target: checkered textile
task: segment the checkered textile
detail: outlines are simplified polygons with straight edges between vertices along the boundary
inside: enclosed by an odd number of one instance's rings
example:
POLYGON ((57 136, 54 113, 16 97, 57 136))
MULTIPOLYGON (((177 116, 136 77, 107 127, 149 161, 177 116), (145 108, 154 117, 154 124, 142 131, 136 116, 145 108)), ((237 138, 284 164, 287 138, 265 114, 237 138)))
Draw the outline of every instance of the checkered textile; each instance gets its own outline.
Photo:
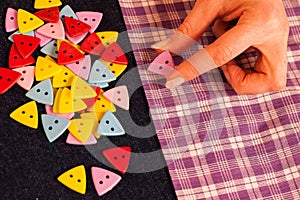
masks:
MULTIPOLYGON (((218 69, 209 72, 190 82, 171 90, 167 89, 163 86, 163 78, 146 70, 149 64, 157 55, 150 47, 150 45, 168 37, 180 24, 194 5, 194 0, 119 0, 145 91, 152 117, 157 133, 170 173, 178 199, 190 200, 201 199, 225 200, 230 199, 252 200, 257 199, 266 200, 270 199, 279 200, 295 200, 300 199, 300 49, 300 6, 297 0, 283 0, 291 27, 289 37, 287 87, 284 91, 259 95, 243 96, 238 96, 222 77, 218 69)), ((210 28, 202 37, 197 48, 202 48, 214 40, 213 35, 210 28)), ((255 54, 239 56, 239 62, 245 67, 251 67, 255 60, 255 54)), ((186 58, 196 49, 182 53, 181 57, 186 58)), ((179 63, 182 59, 177 55, 174 62, 179 63)))

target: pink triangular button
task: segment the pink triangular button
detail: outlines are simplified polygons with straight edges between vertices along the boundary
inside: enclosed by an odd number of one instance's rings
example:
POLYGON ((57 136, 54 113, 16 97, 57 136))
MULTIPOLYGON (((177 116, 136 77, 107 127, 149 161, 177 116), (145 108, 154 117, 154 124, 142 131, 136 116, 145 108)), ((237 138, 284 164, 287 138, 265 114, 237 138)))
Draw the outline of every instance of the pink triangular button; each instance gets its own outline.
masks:
POLYGON ((96 167, 92 167, 91 170, 93 182, 96 190, 99 196, 101 196, 113 189, 121 180, 121 176, 118 175, 112 172, 105 169, 96 167))
POLYGON ((58 23, 48 23, 38 29, 37 28, 37 32, 45 36, 55 39, 64 40, 65 38, 65 33, 63 24, 61 20, 60 19, 58 23))
POLYGON ((148 69, 148 71, 150 71, 157 74, 165 76, 168 76, 174 69, 174 63, 171 55, 169 51, 165 51, 162 53, 154 59, 154 60, 150 65, 148 69))
POLYGON ((95 31, 98 27, 102 19, 103 15, 102 13, 98 12, 93 12, 86 11, 82 12, 77 12, 76 14, 80 20, 91 26, 91 29, 88 31, 91 33, 95 32, 95 31))
POLYGON ((97 143, 97 141, 94 135, 92 133, 90 136, 88 140, 84 143, 83 143, 79 141, 70 133, 69 134, 67 138, 66 143, 74 145, 92 145, 97 143))
POLYGON ((68 40, 74 44, 77 44, 84 40, 88 33, 85 33, 76 37, 71 37, 67 32, 65 33, 68 40))
POLYGON ((84 59, 80 61, 78 61, 74 63, 67 65, 66 66, 77 75, 82 78, 86 80, 88 79, 90 73, 91 65, 91 59, 90 55, 86 55, 84 59))
POLYGON ((24 67, 13 69, 13 70, 18 72, 22 74, 18 82, 16 83, 26 90, 30 90, 34 82, 35 66, 26 66, 28 67, 24 67))
POLYGON ((7 10, 5 24, 6 32, 10 32, 14 31, 18 29, 18 23, 17 18, 18 12, 15 10, 11 8, 8 8, 7 10))
POLYGON ((111 89, 103 93, 103 96, 109 100, 117 106, 123 109, 128 110, 129 110, 129 96, 127 87, 125 85, 123 86, 119 86, 111 89))
POLYGON ((63 118, 68 119, 72 119, 74 117, 75 113, 60 114, 56 113, 53 112, 53 107, 49 105, 47 105, 45 106, 46 112, 47 114, 63 118))
POLYGON ((40 47, 42 47, 49 43, 52 39, 52 38, 45 36, 41 34, 36 31, 35 32, 35 36, 41 40, 40 43, 40 47))
POLYGON ((90 72, 91 68, 91 59, 90 55, 86 55, 84 60, 82 61, 81 66, 79 70, 77 75, 79 76, 85 80, 87 80, 89 77, 90 72))

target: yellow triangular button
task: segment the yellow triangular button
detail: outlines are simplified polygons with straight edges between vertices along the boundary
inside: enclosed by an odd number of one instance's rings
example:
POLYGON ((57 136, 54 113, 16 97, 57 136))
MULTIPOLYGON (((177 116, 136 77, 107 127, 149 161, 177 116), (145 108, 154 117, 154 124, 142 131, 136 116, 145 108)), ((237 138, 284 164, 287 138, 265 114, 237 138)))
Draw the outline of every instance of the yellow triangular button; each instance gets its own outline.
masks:
POLYGON ((94 121, 94 127, 92 133, 98 140, 100 138, 100 136, 97 132, 98 128, 98 126, 101 120, 105 113, 104 113, 86 112, 88 113, 83 113, 79 116, 83 119, 90 119, 94 121))
POLYGON ((102 42, 102 44, 106 47, 107 47, 112 43, 117 41, 118 37, 118 32, 114 31, 106 31, 102 32, 98 32, 96 33, 102 42))
POLYGON ((61 66, 62 70, 53 77, 53 87, 56 88, 63 87, 67 87, 71 86, 73 78, 75 77, 75 75, 72 71, 67 68, 63 66, 61 66))
POLYGON ((31 13, 26 11, 22 9, 19 9, 18 12, 18 22, 19 32, 21 33, 25 33, 34 30, 38 28, 44 24, 44 21, 39 18, 31 13))
POLYGON ((80 99, 73 99, 73 112, 77 112, 82 111, 86 109, 87 109, 87 105, 80 99))
POLYGON ((52 77, 57 74, 61 71, 62 71, 62 67, 60 66, 55 62, 47 58, 42 58, 44 57, 39 56, 37 60, 35 71, 35 77, 37 81, 40 81, 45 80, 52 77))
POLYGON ((56 93, 55 96, 54 102, 53 105, 53 112, 55 113, 59 113, 59 104, 61 96, 61 95, 63 88, 59 88, 56 93))
POLYGON ((31 102, 25 104, 18 108, 10 114, 10 117, 20 123, 26 126, 37 129, 38 127, 38 113, 37 106, 35 101, 31 101, 31 102))
POLYGON ((77 76, 75 76, 72 81, 71 89, 72 93, 74 99, 80 98, 83 99, 96 97, 97 94, 96 93, 94 89, 85 81, 77 76))
POLYGON ((35 0, 34 7, 36 9, 43 9, 48 8, 61 6, 62 4, 63 3, 59 0, 35 0))
POLYGON ((85 167, 82 165, 80 165, 65 172, 57 178, 59 182, 60 182, 67 187, 72 190, 77 192, 81 194, 85 194, 86 192, 86 174, 85 167))
POLYGON ((62 42, 66 42, 77 49, 80 53, 85 54, 85 52, 81 50, 81 49, 80 45, 74 44, 68 40, 57 40, 57 47, 58 51, 62 42))
POLYGON ((127 65, 117 64, 108 62, 101 60, 100 60, 106 67, 110 69, 115 76, 116 78, 120 76, 125 70, 127 67, 127 65))
MULTIPOLYGON (((67 88, 65 87, 60 91, 60 95, 57 97, 58 99, 57 101, 55 97, 55 103, 58 103, 54 106, 57 106, 55 110, 58 112, 56 113, 64 114, 73 112, 73 99, 71 95, 71 91, 67 88)), ((58 92, 59 94, 59 91, 58 92)))
POLYGON ((100 94, 97 99, 95 104, 94 104, 93 108, 92 108, 89 110, 97 113, 99 112, 102 113, 108 112, 106 111, 116 112, 116 108, 113 103, 108 100, 101 94, 100 94))
POLYGON ((92 133, 94 126, 94 121, 91 119, 74 119, 70 121, 72 122, 68 128, 68 129, 73 136, 78 140, 83 143, 85 143, 89 138, 92 133))

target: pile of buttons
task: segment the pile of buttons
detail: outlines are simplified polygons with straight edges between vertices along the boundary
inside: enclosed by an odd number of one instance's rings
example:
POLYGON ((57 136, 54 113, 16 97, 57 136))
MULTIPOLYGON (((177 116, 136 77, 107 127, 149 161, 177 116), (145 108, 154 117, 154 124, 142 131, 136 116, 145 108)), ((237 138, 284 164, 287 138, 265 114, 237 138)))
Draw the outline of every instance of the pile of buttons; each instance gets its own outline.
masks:
MULTIPOLYGON (((40 115, 45 136, 51 144, 63 134, 69 132, 66 143, 73 145, 89 145, 96 144, 100 136, 120 136, 126 134, 117 117, 113 113, 117 111, 115 106, 129 110, 129 100, 128 91, 125 85, 106 90, 110 82, 115 81, 124 71, 129 63, 122 49, 117 42, 118 38, 118 32, 111 31, 101 32, 95 32, 100 24, 103 14, 99 12, 74 12, 70 6, 66 5, 60 10, 61 0, 35 0, 34 7, 37 11, 33 13, 20 9, 7 8, 5 27, 7 32, 15 32, 8 38, 12 43, 9 58, 9 68, 0 67, 0 94, 4 94, 16 84, 26 90, 26 96, 30 101, 16 109, 9 115, 12 119, 28 127, 36 129, 39 125, 39 112, 36 104, 44 104, 47 112, 40 115), (33 57, 33 54, 39 47, 44 56, 33 57), (92 56, 97 58, 92 64, 92 56)), ((94 185, 99 196, 103 195, 115 187, 122 180, 120 175, 99 167, 92 167, 91 172, 94 185)), ((65 186, 81 194, 86 194, 86 170, 83 164, 61 174, 57 179, 65 186)), ((122 174, 126 173, 130 161, 131 149, 127 146, 103 150, 103 156, 122 174)))

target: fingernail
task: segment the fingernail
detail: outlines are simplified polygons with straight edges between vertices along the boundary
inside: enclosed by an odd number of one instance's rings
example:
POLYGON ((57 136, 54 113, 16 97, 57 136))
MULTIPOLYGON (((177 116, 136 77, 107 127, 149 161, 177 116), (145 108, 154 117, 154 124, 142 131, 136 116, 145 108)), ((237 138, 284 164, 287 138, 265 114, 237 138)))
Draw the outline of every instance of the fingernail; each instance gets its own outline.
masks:
POLYGON ((167 80, 166 84, 166 88, 171 89, 176 87, 184 83, 186 81, 181 77, 176 77, 176 78, 169 80, 167 80))

